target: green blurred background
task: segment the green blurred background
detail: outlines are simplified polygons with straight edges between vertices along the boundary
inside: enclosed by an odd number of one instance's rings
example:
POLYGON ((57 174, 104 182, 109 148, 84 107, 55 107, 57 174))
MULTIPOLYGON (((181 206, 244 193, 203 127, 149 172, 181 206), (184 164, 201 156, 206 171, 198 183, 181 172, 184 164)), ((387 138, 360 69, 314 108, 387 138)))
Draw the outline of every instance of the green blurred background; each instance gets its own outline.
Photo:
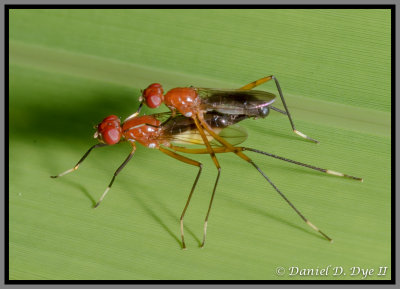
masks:
MULTIPOLYGON (((157 9, 151 10, 24 10, 10 9, 9 14, 9 114, 10 185, 9 196, 9 279, 281 279, 343 279, 354 280, 364 278, 360 275, 350 276, 352 266, 376 270, 368 279, 391 279, 390 244, 391 232, 390 209, 391 141, 390 137, 391 17, 390 10, 254 10, 250 9, 216 10, 157 9), (59 179, 48 178, 72 167, 93 143, 94 126, 110 113, 125 118, 137 108, 140 91, 152 82, 160 82, 167 89, 177 86, 236 88, 273 73, 279 80, 298 129, 322 142, 316 145, 300 138, 291 132, 287 118, 274 112, 266 119, 241 122, 250 135, 245 145, 311 164, 363 177, 364 183, 326 175, 262 156, 248 153, 289 199, 315 224, 335 240, 332 245, 307 226, 252 167, 232 154, 219 155, 222 174, 209 221, 206 248, 200 249, 204 219, 216 173, 209 156, 190 156, 206 165, 185 220, 187 251, 181 250, 179 219, 197 170, 167 157, 160 152, 139 147, 133 159, 117 178, 111 191, 98 209, 91 208, 103 192, 116 169, 129 153, 129 144, 95 150, 76 172, 59 179), (333 276, 332 268, 327 276, 289 276, 290 266, 313 269, 342 266, 346 275, 333 276), (377 276, 376 271, 381 266, 390 267, 386 276, 377 276), (277 266, 287 270, 281 275, 276 273, 277 266)), ((259 87, 276 93, 273 82, 259 87)))

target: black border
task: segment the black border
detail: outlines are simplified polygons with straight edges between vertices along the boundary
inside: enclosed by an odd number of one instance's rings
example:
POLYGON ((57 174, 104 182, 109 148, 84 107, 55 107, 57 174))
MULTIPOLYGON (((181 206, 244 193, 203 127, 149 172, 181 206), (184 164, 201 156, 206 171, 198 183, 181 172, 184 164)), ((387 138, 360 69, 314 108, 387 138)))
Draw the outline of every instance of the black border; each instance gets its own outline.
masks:
POLYGON ((316 4, 242 4, 168 4, 92 4, 52 4, 54 5, 46 4, 4 4, 5 10, 14 9, 147 9, 151 8, 164 9, 388 9, 395 10, 396 5, 392 4, 316 4))
POLYGON ((4 284, 125 284, 396 284, 396 220, 395 216, 396 208, 396 198, 395 194, 396 182, 395 178, 396 172, 396 116, 392 109, 396 106, 396 14, 396 5, 392 4, 303 4, 271 4, 267 5, 257 4, 250 5, 236 4, 231 4, 227 5, 219 4, 212 5, 208 4, 134 4, 97 4, 93 5, 89 4, 6 4, 4 7, 4 33, 4 73, 5 77, 4 82, 4 132, 5 130, 4 139, 9 140, 9 48, 9 9, 16 9, 108 9, 143 9, 147 8, 168 9, 276 9, 378 9, 391 9, 391 15, 391 102, 391 152, 392 156, 391 169, 392 174, 391 183, 391 224, 392 228, 391 241, 391 280, 271 280, 9 280, 9 273, 9 193, 9 143, 4 145, 5 160, 4 169, 5 174, 4 207, 5 232, 4 233, 4 284))
MULTIPOLYGON (((4 234, 5 238, 4 243, 4 268, 5 272, 4 273, 5 283, 9 282, 9 272, 8 268, 9 258, 9 246, 8 248, 9 240, 9 186, 9 145, 5 143, 4 145, 5 155, 4 160, 5 158, 4 167, 5 177, 4 182, 5 186, 4 193, 4 214, 5 230, 4 234)), ((4 132, 5 130, 4 140, 9 139, 9 131, 8 133, 9 125, 9 79, 8 75, 9 61, 9 47, 8 43, 9 37, 9 31, 8 27, 9 21, 9 15, 8 10, 5 6, 4 13, 5 18, 4 29, 4 78, 5 76, 4 85, 5 90, 4 95, 4 132)))

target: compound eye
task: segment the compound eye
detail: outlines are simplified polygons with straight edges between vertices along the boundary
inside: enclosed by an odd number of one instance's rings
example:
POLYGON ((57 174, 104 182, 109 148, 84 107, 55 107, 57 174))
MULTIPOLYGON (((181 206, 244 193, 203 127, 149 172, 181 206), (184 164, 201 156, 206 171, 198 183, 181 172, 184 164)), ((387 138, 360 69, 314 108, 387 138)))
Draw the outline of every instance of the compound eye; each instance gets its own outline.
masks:
POLYGON ((122 135, 121 128, 109 127, 107 127, 101 134, 104 141, 106 143, 110 145, 112 145, 118 143, 120 140, 122 135))
POLYGON ((119 142, 122 136, 122 129, 120 125, 120 120, 117 116, 113 115, 106 117, 97 127, 97 131, 95 134, 95 138, 97 138, 101 141, 107 144, 111 145, 115 144, 119 142))
POLYGON ((143 91, 143 97, 145 100, 148 107, 152 108, 156 108, 162 104, 163 100, 163 89, 160 83, 154 83, 150 85, 143 91))
POLYGON ((259 108, 259 112, 261 117, 264 118, 267 116, 268 116, 269 112, 269 110, 268 106, 264 106, 264 107, 259 108))

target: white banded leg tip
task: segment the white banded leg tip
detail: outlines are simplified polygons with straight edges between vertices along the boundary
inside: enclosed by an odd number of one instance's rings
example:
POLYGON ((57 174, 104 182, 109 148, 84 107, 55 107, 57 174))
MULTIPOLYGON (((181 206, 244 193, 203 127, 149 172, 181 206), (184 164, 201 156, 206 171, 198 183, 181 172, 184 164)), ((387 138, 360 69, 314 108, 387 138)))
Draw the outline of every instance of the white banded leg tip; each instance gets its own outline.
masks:
POLYGON ((313 142, 318 144, 320 142, 314 139, 309 137, 303 133, 295 129, 293 131, 298 135, 302 137, 303 138, 307 139, 313 142))
POLYGON ((307 136, 299 131, 297 130, 293 130, 295 133, 304 138, 307 138, 307 136))
POLYGON ((330 170, 326 170, 326 173, 333 175, 340 176, 340 177, 344 177, 344 174, 342 173, 330 170))

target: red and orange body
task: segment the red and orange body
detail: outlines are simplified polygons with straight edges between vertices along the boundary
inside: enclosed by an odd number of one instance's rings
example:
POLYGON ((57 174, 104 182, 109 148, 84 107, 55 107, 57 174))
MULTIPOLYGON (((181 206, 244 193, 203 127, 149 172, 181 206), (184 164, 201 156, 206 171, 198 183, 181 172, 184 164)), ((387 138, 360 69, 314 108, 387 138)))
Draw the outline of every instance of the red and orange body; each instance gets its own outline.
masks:
POLYGON ((163 89, 160 83, 152 83, 143 92, 140 98, 141 102, 137 112, 127 118, 129 119, 135 117, 140 114, 139 113, 143 104, 146 104, 150 108, 154 108, 158 107, 163 103, 170 109, 174 117, 176 112, 178 112, 186 117, 202 119, 202 114, 209 112, 216 112, 227 115, 244 115, 256 118, 260 117, 264 118, 268 115, 270 106, 275 100, 275 95, 266 91, 235 89, 231 90, 227 89, 223 90, 209 88, 187 87, 180 87, 174 88, 163 94, 163 89))
POLYGON ((187 117, 191 117, 195 115, 200 112, 201 101, 195 88, 189 87, 182 87, 174 88, 170 90, 163 96, 163 90, 161 84, 157 83, 153 83, 146 88, 143 92, 143 98, 149 108, 155 108, 159 106, 163 103, 174 112, 176 110, 183 115, 187 117))
POLYGON ((143 116, 131 119, 123 123, 122 128, 122 132, 125 140, 130 141, 136 141, 140 143, 144 146, 151 148, 158 148, 162 144, 159 137, 160 136, 161 128, 160 129, 161 122, 152 116, 150 115, 143 116))
POLYGON ((196 89, 190 87, 174 88, 170 90, 165 94, 164 99, 164 104, 172 110, 176 109, 182 114, 187 117, 190 117, 197 114, 200 110, 201 99, 199 98, 196 89))
POLYGON ((99 139, 100 142, 110 145, 116 144, 122 141, 129 141, 132 145, 136 141, 149 148, 159 148, 160 145, 168 145, 168 141, 163 140, 160 136, 162 132, 160 127, 161 123, 158 119, 151 115, 147 115, 130 119, 125 122, 121 125, 120 119, 116 115, 112 115, 105 118, 101 123, 97 125, 97 130, 94 137, 99 139))

